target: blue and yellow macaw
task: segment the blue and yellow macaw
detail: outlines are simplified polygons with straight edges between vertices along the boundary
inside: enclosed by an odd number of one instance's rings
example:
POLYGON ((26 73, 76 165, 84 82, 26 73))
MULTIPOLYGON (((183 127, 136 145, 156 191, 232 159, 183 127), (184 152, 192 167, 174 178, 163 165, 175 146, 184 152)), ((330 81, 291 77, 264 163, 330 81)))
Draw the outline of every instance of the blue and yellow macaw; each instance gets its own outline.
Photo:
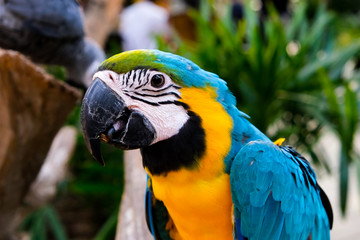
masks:
POLYGON ((104 164, 100 150, 100 142, 103 141, 121 149, 140 149, 144 167, 149 177, 146 199, 148 225, 155 239, 212 240, 248 239, 252 240, 303 239, 322 240, 329 239, 329 232, 332 225, 332 212, 329 200, 318 184, 315 175, 308 162, 291 147, 281 146, 281 140, 274 143, 248 121, 248 116, 237 109, 235 98, 228 89, 226 83, 215 74, 205 71, 192 62, 179 56, 155 50, 135 50, 116 55, 104 61, 94 76, 94 80, 84 97, 81 116, 84 136, 88 147, 95 159, 104 164))

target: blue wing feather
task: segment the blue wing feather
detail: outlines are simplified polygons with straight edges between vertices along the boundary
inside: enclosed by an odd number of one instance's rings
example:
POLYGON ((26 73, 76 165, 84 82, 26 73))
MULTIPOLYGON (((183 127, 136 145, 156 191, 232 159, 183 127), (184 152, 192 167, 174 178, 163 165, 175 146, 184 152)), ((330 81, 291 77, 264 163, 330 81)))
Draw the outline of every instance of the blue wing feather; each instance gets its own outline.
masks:
POLYGON ((152 190, 151 180, 148 176, 147 181, 147 185, 146 189, 145 202, 146 220, 149 230, 154 238, 154 240, 171 240, 169 233, 170 232, 166 229, 166 225, 169 220, 169 215, 166 208, 163 203, 154 197, 152 190))
POLYGON ((153 236, 155 240, 157 239, 154 225, 154 220, 152 208, 152 197, 153 197, 151 185, 149 184, 150 182, 149 176, 147 176, 147 183, 145 197, 145 207, 146 219, 147 225, 149 230, 153 236))
POLYGON ((329 239, 330 220, 322 203, 321 191, 316 181, 316 177, 308 162, 304 158, 289 147, 279 147, 270 142, 264 141, 252 141, 242 148, 233 161, 230 172, 230 176, 233 200, 236 213, 241 219, 241 232, 247 238, 252 240, 257 239, 265 240, 268 239, 274 240, 279 239, 306 239, 311 235, 313 240, 322 240, 329 239))
POLYGON ((235 218, 234 234, 234 240, 245 240, 245 239, 242 234, 241 231, 241 219, 239 218, 235 218))

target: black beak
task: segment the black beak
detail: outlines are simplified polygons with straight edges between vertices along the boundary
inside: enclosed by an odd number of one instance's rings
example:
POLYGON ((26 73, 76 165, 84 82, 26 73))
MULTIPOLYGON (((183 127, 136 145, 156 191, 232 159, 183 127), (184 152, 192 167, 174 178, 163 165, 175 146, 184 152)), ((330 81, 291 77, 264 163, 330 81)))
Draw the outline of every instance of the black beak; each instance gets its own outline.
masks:
POLYGON ((151 124, 140 112, 129 110, 120 96, 110 88, 100 79, 95 79, 94 81, 87 91, 82 102, 81 119, 83 133, 86 145, 92 155, 101 165, 105 165, 101 152, 101 140, 105 142, 116 146, 122 149, 134 149, 150 145, 155 137, 155 130, 151 124))

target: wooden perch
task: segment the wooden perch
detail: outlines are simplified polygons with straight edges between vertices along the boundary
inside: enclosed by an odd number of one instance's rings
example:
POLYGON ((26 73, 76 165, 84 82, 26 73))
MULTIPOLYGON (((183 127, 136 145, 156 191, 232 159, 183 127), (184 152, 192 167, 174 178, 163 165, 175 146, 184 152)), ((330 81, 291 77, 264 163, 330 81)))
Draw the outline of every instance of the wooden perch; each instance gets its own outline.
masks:
MULTIPOLYGON (((29 190, 25 198, 26 205, 30 207, 30 210, 43 206, 51 201, 55 196, 57 192, 57 188, 58 184, 64 180, 67 176, 68 170, 68 164, 72 156, 76 146, 77 130, 74 126, 63 126, 58 132, 53 140, 44 162, 36 179, 31 185, 29 190)), ((26 211, 27 209, 23 209, 26 211)))
POLYGON ((81 95, 79 91, 57 80, 45 73, 42 69, 31 63, 28 59, 16 52, 3 50, 0 49, 0 130, 1 134, 0 143, 0 233, 0 239, 10 239, 13 235, 16 225, 14 219, 16 211, 22 203, 27 192, 31 184, 35 179, 46 156, 53 138, 66 119, 75 104, 80 98, 81 95))

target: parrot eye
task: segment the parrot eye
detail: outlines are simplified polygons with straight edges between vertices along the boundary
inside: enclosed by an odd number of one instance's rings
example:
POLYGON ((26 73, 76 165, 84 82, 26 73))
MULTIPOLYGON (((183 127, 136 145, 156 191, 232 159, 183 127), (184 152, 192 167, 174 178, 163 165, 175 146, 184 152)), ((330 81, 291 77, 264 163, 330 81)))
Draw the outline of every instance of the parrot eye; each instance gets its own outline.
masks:
POLYGON ((156 75, 152 76, 151 81, 151 86, 157 88, 158 88, 162 87, 165 83, 165 79, 163 75, 159 74, 154 74, 156 75))

